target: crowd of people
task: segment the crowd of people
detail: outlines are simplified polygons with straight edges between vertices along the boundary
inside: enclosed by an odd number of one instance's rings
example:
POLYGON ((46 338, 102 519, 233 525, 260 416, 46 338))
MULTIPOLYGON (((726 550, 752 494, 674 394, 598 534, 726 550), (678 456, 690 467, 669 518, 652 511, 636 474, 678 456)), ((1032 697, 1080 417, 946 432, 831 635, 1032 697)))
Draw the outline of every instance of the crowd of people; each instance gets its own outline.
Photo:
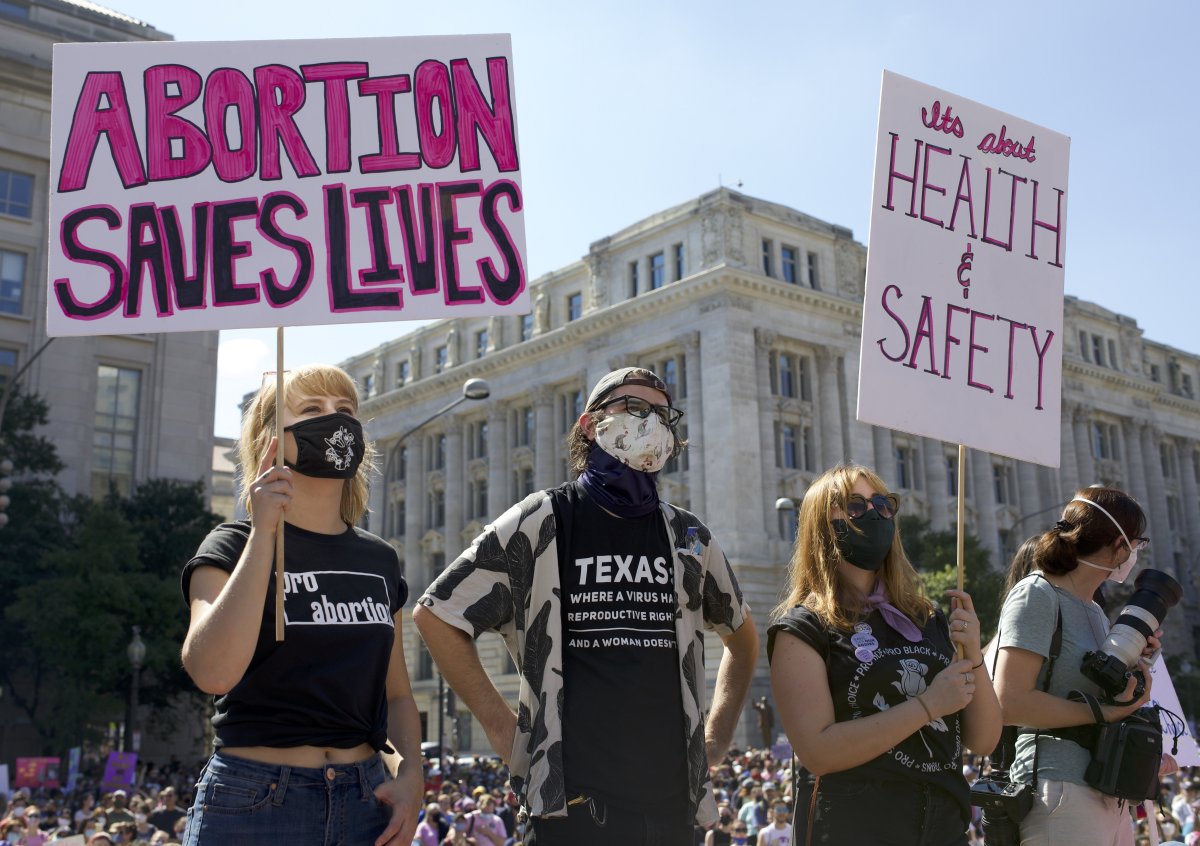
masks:
MULTIPOLYGON (((896 518, 904 503, 870 467, 842 463, 815 478, 804 495, 782 601, 770 616, 767 649, 774 703, 798 765, 763 750, 729 751, 758 660, 759 640, 749 606, 716 537, 696 515, 659 498, 654 476, 685 447, 669 386, 650 370, 625 366, 601 377, 566 440, 573 481, 532 494, 497 517, 418 597, 411 617, 442 675, 483 728, 495 757, 435 767, 419 753, 420 727, 405 664, 400 621, 409 592, 393 547, 356 526, 366 507, 372 448, 357 418, 357 387, 343 370, 316 364, 282 376, 281 403, 268 383, 247 407, 240 445, 248 520, 216 527, 184 567, 182 585, 191 613, 182 662, 199 688, 215 695, 215 752, 187 784, 140 779, 135 792, 15 795, 0 830, 9 844, 34 846, 82 833, 90 844, 161 843, 200 846, 334 842, 365 846, 804 846, 868 842, 876 846, 978 846, 982 824, 969 790, 984 756, 1000 755, 1009 778, 1030 785, 1031 808, 1006 843, 1138 846, 1138 836, 1198 840, 1199 782, 1155 748, 1138 797, 1154 794, 1154 771, 1164 776, 1159 813, 1137 822, 1129 794, 1101 788, 1090 775, 1097 724, 1123 720, 1149 701, 1152 684, 1132 678, 1119 700, 1081 670, 1081 657, 1101 649, 1110 630, 1098 597, 1105 581, 1124 582, 1147 543, 1145 513, 1128 494, 1101 486, 1079 489, 1054 525, 1026 545, 1011 566, 998 633, 986 649, 971 595, 959 589, 931 598, 905 552, 896 518), (480 663, 475 640, 486 630, 502 635, 520 670, 516 711, 480 663), (705 683, 705 631, 722 641, 715 685, 705 683), (284 544, 284 596, 276 600, 272 573, 279 544, 284 544)), ((1140 669, 1157 658, 1160 632, 1147 612, 1125 648, 1140 669)), ((765 699, 755 706, 762 722, 772 722, 765 699)))

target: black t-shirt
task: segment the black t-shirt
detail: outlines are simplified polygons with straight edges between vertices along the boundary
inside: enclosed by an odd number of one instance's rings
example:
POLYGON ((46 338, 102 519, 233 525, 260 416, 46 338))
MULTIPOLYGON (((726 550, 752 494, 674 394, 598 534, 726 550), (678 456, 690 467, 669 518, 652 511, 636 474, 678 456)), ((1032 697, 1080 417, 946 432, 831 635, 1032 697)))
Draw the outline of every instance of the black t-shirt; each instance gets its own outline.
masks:
MULTIPOLYGON (((339 535, 324 535, 285 523, 285 640, 275 641, 275 579, 269 580, 256 648, 243 677, 231 691, 215 699, 215 746, 254 746, 287 747, 307 745, 349 748, 365 742, 380 750, 386 743, 386 676, 394 638, 394 616, 408 596, 395 550, 382 539, 354 526, 339 535)), ((212 531, 182 571, 183 596, 190 604, 190 579, 197 566, 214 566, 231 574, 249 538, 249 522, 224 523, 212 531)))
MULTIPOLYGON (((921 642, 912 643, 889 627, 878 610, 873 611, 850 632, 827 628, 814 612, 803 606, 796 606, 770 627, 768 637, 768 659, 772 656, 776 637, 781 630, 811 645, 825 660, 836 720, 840 722, 872 716, 922 693, 937 674, 956 659, 944 615, 939 611, 924 624, 921 642)), ((821 777, 823 781, 862 778, 885 780, 921 781, 939 787, 961 802, 964 814, 969 814, 969 791, 962 774, 961 711, 932 721, 879 757, 851 769, 821 777)))
POLYGON ((560 556, 564 634, 563 766, 569 799, 577 795, 595 796, 622 808, 685 813, 688 801, 688 780, 675 619, 677 610, 672 552, 663 518, 657 510, 642 518, 620 519, 599 508, 578 485, 569 487, 572 503, 568 554, 560 556))

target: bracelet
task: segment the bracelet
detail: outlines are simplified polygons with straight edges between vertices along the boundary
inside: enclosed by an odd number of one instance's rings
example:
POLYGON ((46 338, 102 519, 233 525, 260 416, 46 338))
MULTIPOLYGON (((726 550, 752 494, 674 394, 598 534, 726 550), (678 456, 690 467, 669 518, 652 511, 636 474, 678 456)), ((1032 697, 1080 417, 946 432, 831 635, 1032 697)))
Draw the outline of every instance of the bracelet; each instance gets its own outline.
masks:
POLYGON ((929 708, 920 695, 913 697, 922 707, 925 711, 928 717, 928 722, 934 722, 936 718, 934 716, 929 708))
POLYGON ((985 658, 981 657, 981 659, 979 663, 971 667, 972 670, 975 670, 983 666, 985 662, 985 658))

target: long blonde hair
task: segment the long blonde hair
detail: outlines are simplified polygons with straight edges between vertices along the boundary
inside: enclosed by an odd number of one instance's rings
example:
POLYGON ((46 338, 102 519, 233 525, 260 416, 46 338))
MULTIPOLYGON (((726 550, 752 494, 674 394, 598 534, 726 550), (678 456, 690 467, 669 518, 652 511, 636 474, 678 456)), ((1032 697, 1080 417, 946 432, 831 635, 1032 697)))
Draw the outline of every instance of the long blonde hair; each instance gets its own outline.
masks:
MULTIPOLYGON (((252 507, 249 497, 250 487, 258 475, 258 468, 276 432, 276 384, 273 377, 266 380, 258 393, 247 405, 243 413, 241 435, 237 444, 241 474, 239 501, 252 516, 252 507)), ((357 412, 358 392, 355 381, 344 371, 332 365, 308 365, 300 369, 284 372, 284 402, 290 402, 296 395, 345 397, 353 400, 357 412)), ((354 478, 345 481, 340 502, 340 518, 350 525, 356 524, 367 509, 370 473, 374 471, 376 453, 372 441, 366 440, 364 447, 364 458, 354 478)))
MULTIPOLYGON (((772 614, 777 618, 801 603, 815 613, 828 626, 846 630, 859 620, 862 610, 861 597, 840 576, 839 565, 843 559, 838 552, 830 512, 836 510, 844 511, 855 483, 862 477, 876 492, 888 493, 886 485, 876 473, 862 465, 839 465, 818 476, 807 490, 800 509, 798 532, 788 571, 788 585, 785 597, 772 614)), ((894 539, 879 573, 891 603, 920 625, 924 625, 935 607, 923 594, 920 579, 904 553, 898 523, 894 539)))

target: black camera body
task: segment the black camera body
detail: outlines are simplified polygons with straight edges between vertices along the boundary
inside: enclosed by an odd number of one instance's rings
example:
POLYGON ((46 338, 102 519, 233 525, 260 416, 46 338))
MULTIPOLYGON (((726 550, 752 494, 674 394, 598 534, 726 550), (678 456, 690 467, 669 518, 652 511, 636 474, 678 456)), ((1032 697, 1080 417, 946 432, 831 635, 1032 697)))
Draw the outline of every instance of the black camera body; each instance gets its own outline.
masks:
POLYGON ((994 773, 990 776, 978 779, 971 787, 971 804, 980 807, 991 816, 1001 813, 1018 824, 1030 810, 1033 803, 1033 792, 1031 786, 1023 783, 1006 781, 1006 774, 994 773))
POLYGON ((1099 651, 1091 651, 1085 654, 1081 667, 1083 675, 1098 685, 1108 700, 1114 699, 1124 692, 1130 678, 1136 674, 1141 677, 1135 699, 1144 691, 1145 678, 1141 671, 1133 671, 1118 657, 1099 651))

